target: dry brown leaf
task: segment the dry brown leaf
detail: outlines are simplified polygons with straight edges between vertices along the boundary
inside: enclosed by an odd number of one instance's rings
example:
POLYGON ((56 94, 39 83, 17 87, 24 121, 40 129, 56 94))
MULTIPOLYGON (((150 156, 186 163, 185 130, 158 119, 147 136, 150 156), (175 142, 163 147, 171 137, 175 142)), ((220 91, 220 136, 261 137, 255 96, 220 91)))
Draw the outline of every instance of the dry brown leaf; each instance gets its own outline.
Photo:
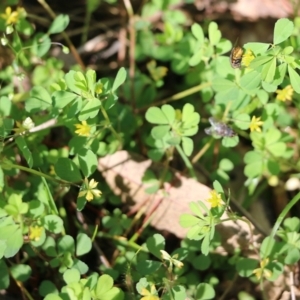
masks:
POLYGON ((219 15, 224 14, 229 11, 234 19, 238 21, 243 20, 256 21, 263 18, 273 18, 275 19, 292 16, 293 12, 293 8, 292 4, 290 0, 238 0, 232 1, 200 0, 196 0, 195 5, 198 10, 205 10, 205 15, 219 15))
MULTIPOLYGON (((146 170, 150 167, 159 170, 159 165, 152 166, 152 161, 143 159, 135 154, 130 154, 125 151, 120 151, 99 159, 98 169, 105 178, 107 183, 115 194, 120 196, 123 202, 133 206, 143 207, 145 215, 155 210, 151 220, 151 225, 159 230, 165 230, 172 233, 182 239, 186 236, 187 230, 183 228, 179 225, 179 219, 181 214, 186 213, 191 213, 189 207, 189 203, 193 201, 204 201, 209 198, 210 188, 193 179, 185 177, 178 173, 173 174, 175 177, 174 185, 165 185, 165 191, 167 192, 164 197, 160 192, 154 195, 149 195, 144 192, 145 186, 142 182, 142 178, 146 170)), ((249 241, 251 237, 249 227, 244 221, 227 221, 217 226, 218 231, 221 233, 222 241, 222 247, 218 248, 218 252, 223 254, 232 253, 239 247, 244 250, 248 251, 249 247, 249 241)), ((259 237, 257 234, 254 238, 255 242, 259 237)))

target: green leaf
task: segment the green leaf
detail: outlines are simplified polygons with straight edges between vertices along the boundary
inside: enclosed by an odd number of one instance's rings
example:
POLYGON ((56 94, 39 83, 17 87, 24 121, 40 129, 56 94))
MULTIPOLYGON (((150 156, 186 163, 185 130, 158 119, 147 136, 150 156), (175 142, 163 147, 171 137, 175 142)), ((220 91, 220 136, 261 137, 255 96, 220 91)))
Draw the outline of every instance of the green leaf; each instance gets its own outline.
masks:
POLYGON ((146 242, 147 247, 150 252, 158 258, 161 258, 161 254, 160 250, 164 250, 165 246, 165 240, 163 236, 159 234, 154 234, 153 236, 148 238, 146 242))
POLYGON ((262 54, 266 52, 270 46, 270 44, 268 43, 263 43, 252 42, 244 44, 243 48, 248 49, 250 49, 255 55, 260 54, 262 54))
POLYGON ((75 251, 75 243, 73 237, 69 235, 66 235, 64 236, 58 240, 57 246, 59 253, 71 253, 71 256, 75 251))
POLYGON ((51 293, 52 294, 48 294, 44 299, 45 300, 62 300, 64 299, 59 296, 55 294, 51 293))
POLYGON ((263 80, 268 83, 272 82, 274 79, 276 68, 276 59, 274 56, 271 61, 265 64, 262 70, 261 74, 262 80, 263 80))
POLYGON ((68 25, 70 20, 68 15, 65 15, 61 14, 56 17, 50 26, 48 33, 51 34, 61 33, 61 32, 65 30, 68 25))
POLYGON ((170 126, 168 125, 162 125, 160 126, 156 126, 151 130, 151 134, 154 139, 161 139, 165 137, 169 131, 170 130, 170 126))
POLYGON ((189 205, 190 210, 197 216, 201 218, 205 217, 204 216, 202 212, 202 210, 204 210, 205 214, 207 211, 207 207, 206 209, 205 204, 200 201, 201 202, 195 203, 197 202, 190 202, 189 205), (204 204, 204 209, 200 209, 203 208, 203 207, 201 206, 203 206, 204 204), (202 205, 199 204, 202 203, 202 205))
POLYGON ((60 157, 54 167, 55 169, 55 173, 62 179, 72 182, 77 182, 82 180, 82 175, 81 177, 80 171, 76 164, 73 161, 69 159, 64 157, 60 157))
POLYGON ((66 91, 55 91, 52 95, 53 102, 53 106, 59 108, 63 108, 75 100, 75 99, 79 97, 74 93, 66 91))
POLYGON ((40 86, 34 86, 31 91, 29 99, 26 100, 25 104, 25 108, 27 112, 32 113, 39 112, 46 109, 52 105, 52 101, 50 96, 48 92, 44 87, 40 86))
POLYGON ((85 149, 80 149, 78 152, 78 159, 80 168, 82 172, 85 177, 88 177, 94 173, 97 168, 98 160, 97 162, 97 157, 91 150, 85 149))
POLYGON ((86 120, 89 118, 93 118, 97 116, 98 115, 101 104, 101 102, 100 100, 96 98, 91 98, 93 99, 88 99, 86 103, 82 109, 78 117, 79 120, 82 121, 86 120))
POLYGON ((289 65, 288 66, 288 71, 290 78, 291 84, 293 88, 296 92, 300 94, 300 77, 298 73, 289 65))
POLYGON ((101 276, 100 276, 97 283, 96 290, 96 295, 101 299, 102 299, 101 296, 108 292, 113 286, 113 281, 112 277, 106 274, 105 274, 101 276))
POLYGON ((23 238, 22 232, 19 226, 12 224, 13 225, 9 225, 1 227, 1 233, 0 240, 4 241, 6 243, 6 247, 4 253, 4 257, 7 258, 13 257, 20 249, 24 243, 23 238))
MULTIPOLYGON (((77 80, 75 79, 76 75, 76 72, 74 70, 70 70, 65 76, 65 79, 67 87, 74 93, 81 95, 82 91, 82 89, 77 86, 77 80)), ((77 73, 77 78, 78 76, 78 71, 77 73)))
POLYGON ((258 266, 258 261, 250 258, 240 258, 237 263, 236 267, 238 272, 241 277, 250 277, 252 274, 253 276, 253 270, 257 268, 258 266))
POLYGON ((197 218, 194 216, 187 214, 181 214, 179 222, 181 227, 182 226, 183 228, 187 228, 197 225, 199 222, 199 218, 197 218))
POLYGON ((235 83, 230 80, 221 78, 219 77, 215 77, 213 81, 212 80, 212 85, 213 89, 217 92, 222 92, 226 90, 229 90, 236 86, 235 83))
POLYGON ((95 70, 89 69, 86 73, 86 75, 87 85, 90 93, 94 95, 95 90, 96 78, 96 74, 95 70))
POLYGON ((262 105, 266 105, 268 101, 269 97, 269 94, 264 90, 258 90, 256 94, 262 105))
POLYGON ((112 87, 112 92, 115 92, 119 87, 120 86, 125 82, 126 78, 126 71, 124 67, 120 68, 117 74, 112 87))
POLYGON ((243 75, 240 81, 240 86, 245 89, 249 92, 251 92, 257 89, 257 88, 261 82, 261 74, 258 72, 254 70, 250 72, 243 75))
POLYGON ((15 279, 19 281, 24 282, 28 279, 30 278, 31 274, 32 271, 30 265, 18 264, 13 266, 10 269, 11 274, 13 277, 15 279))
POLYGON ((0 259, 0 275, 1 273, 0 280, 0 290, 4 290, 8 288, 10 281, 9 275, 9 271, 5 262, 3 259, 0 259))
POLYGON ((15 140, 18 147, 22 153, 27 162, 28 165, 31 169, 33 165, 33 158, 31 152, 28 147, 24 138, 20 136, 17 136, 15 140))
POLYGON ((56 294, 58 294, 58 291, 55 285, 51 281, 47 280, 43 280, 39 287, 39 294, 44 297, 51 293, 56 294))
POLYGON ((247 130, 249 128, 251 120, 250 121, 250 116, 247 114, 239 114, 237 111, 234 115, 233 113, 234 124, 239 128, 243 130, 247 130))
POLYGON ((281 18, 283 19, 279 19, 275 24, 273 41, 274 45, 282 43, 284 41, 290 37, 294 29, 294 25, 292 21, 291 21, 286 18, 281 18))
POLYGON ((276 157, 282 157, 286 151, 287 146, 286 145, 284 142, 280 142, 273 144, 269 146, 270 145, 267 145, 269 152, 276 157))
POLYGON ((221 184, 216 180, 213 182, 214 191, 215 190, 219 193, 223 194, 224 192, 224 191, 221 184))
POLYGON ((195 269, 203 271, 209 268, 211 264, 211 260, 209 256, 204 256, 203 254, 199 254, 193 261, 193 265, 195 268, 195 269))
POLYGON ((161 108, 162 112, 163 112, 167 119, 169 124, 172 124, 174 122, 176 113, 175 114, 175 109, 170 105, 163 105, 161 108))
POLYGON ((194 148, 194 144, 192 139, 187 137, 182 137, 182 144, 183 150, 186 156, 190 156, 192 153, 194 148))
POLYGON ((136 266, 137 271, 143 276, 149 275, 153 274, 158 271, 158 270, 161 266, 161 262, 154 261, 152 260, 141 260, 140 262, 139 260, 136 266))
POLYGON ((12 102, 8 97, 4 96, 3 95, 0 99, 0 115, 4 117, 7 116, 9 116, 11 114, 12 102))
POLYGON ((82 275, 87 273, 89 269, 89 267, 82 261, 78 259, 74 259, 74 264, 73 262, 72 268, 73 268, 77 269, 80 273, 82 275))
POLYGON ((199 300, 203 300, 214 299, 215 297, 215 293, 214 288, 209 284, 205 283, 201 283, 197 286, 196 291, 196 299, 199 300))
POLYGON ((294 248, 293 249, 289 249, 286 256, 284 260, 284 263, 288 265, 292 265, 298 262, 300 258, 300 253, 298 249, 294 248))
POLYGON ((200 121, 200 116, 195 110, 193 105, 189 103, 186 103, 183 108, 182 113, 182 122, 184 123, 182 127, 186 129, 198 125, 200 121))
POLYGON ((45 229, 53 233, 59 234, 57 233, 62 233, 64 229, 63 227, 63 223, 62 219, 58 216, 54 215, 47 215, 42 219, 45 229))
POLYGON ((250 66, 248 66, 252 69, 257 69, 261 66, 269 62, 273 59, 275 58, 272 56, 260 56, 258 57, 257 57, 250 62, 250 66))
POLYGON ((154 124, 168 124, 168 119, 160 108, 156 107, 150 107, 147 111, 145 117, 148 122, 154 124))
POLYGON ((192 33, 197 40, 198 40, 199 44, 202 44, 204 41, 204 35, 202 27, 197 23, 194 23, 191 28, 192 33))
POLYGON ((51 41, 48 35, 47 34, 39 33, 34 36, 32 47, 32 53, 37 56, 40 57, 44 56, 49 50, 51 46, 51 41))
POLYGON ((90 251, 92 247, 92 242, 90 238, 84 233, 80 233, 77 235, 76 242, 76 256, 80 256, 85 254, 89 252, 91 252, 90 251))
POLYGON ((74 268, 70 269, 69 269, 64 272, 63 277, 64 281, 68 284, 75 282, 79 282, 80 278, 80 272, 76 269, 72 269, 74 268))
POLYGON ((210 44, 215 46, 216 45, 218 44, 221 38, 221 33, 218 27, 217 23, 213 22, 210 22, 208 29, 208 37, 209 35, 210 44))

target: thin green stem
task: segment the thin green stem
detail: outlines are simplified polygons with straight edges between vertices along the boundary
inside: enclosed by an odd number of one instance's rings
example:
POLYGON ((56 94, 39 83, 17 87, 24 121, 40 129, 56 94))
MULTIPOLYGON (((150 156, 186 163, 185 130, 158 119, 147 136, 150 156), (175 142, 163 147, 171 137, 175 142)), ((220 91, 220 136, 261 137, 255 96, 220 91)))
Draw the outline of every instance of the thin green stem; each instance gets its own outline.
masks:
POLYGON ((132 242, 131 240, 127 240, 126 238, 118 236, 112 235, 102 232, 98 232, 97 235, 97 237, 103 238, 107 238, 111 239, 115 241, 122 246, 130 247, 136 250, 142 251, 148 253, 150 252, 146 249, 147 248, 142 247, 136 243, 132 242))
POLYGON ((108 124, 110 124, 109 128, 115 136, 119 142, 119 150, 122 146, 122 140, 120 136, 116 131, 111 124, 109 117, 106 111, 103 107, 102 105, 101 107, 101 111, 108 124))
POLYGON ((272 240, 273 241, 278 230, 281 224, 288 213, 291 209, 300 199, 300 191, 285 207, 278 217, 274 226, 271 232, 270 237, 270 238, 266 247, 266 251, 264 252, 263 259, 267 258, 268 254, 269 255, 271 251, 272 240))
POLYGON ((43 173, 39 171, 22 166, 11 163, 10 162, 6 160, 1 162, 0 165, 2 167, 5 169, 9 169, 13 168, 21 170, 35 175, 43 177, 50 180, 58 182, 63 184, 72 185, 77 187, 81 187, 77 185, 77 184, 60 179, 57 179, 49 175, 43 173))
POLYGON ((197 179, 195 172, 191 163, 187 156, 185 154, 181 147, 178 145, 175 146, 175 147, 185 163, 186 166, 190 172, 190 175, 195 179, 197 179))

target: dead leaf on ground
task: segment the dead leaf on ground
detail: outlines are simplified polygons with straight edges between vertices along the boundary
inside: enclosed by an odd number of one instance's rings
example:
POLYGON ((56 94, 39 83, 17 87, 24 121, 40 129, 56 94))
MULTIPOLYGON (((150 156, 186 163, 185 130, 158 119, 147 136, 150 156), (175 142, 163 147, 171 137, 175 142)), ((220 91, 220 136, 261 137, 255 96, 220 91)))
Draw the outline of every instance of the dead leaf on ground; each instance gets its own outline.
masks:
MULTIPOLYGON (((99 159, 98 168, 115 194, 120 196, 123 202, 131 206, 131 210, 137 207, 143 207, 145 216, 154 210, 151 221, 151 225, 159 230, 165 230, 173 234, 182 239, 186 236, 187 230, 183 228, 179 225, 179 219, 181 214, 186 213, 191 213, 189 207, 189 203, 193 201, 204 201, 210 197, 210 188, 193 179, 183 176, 177 172, 173 174, 174 178, 173 185, 169 184, 165 184, 165 195, 158 193, 154 195, 149 195, 144 192, 145 186, 142 182, 142 178, 146 170, 150 167, 158 171, 163 168, 158 164, 153 165, 151 160, 146 160, 135 154, 130 154, 125 151, 120 151, 99 159)), ((238 247, 247 252, 249 251, 249 242, 251 238, 249 227, 244 221, 228 221, 216 226, 222 238, 222 246, 217 249, 217 253, 224 254, 233 253, 238 247)), ((261 237, 256 233, 252 241, 255 242, 261 237)))

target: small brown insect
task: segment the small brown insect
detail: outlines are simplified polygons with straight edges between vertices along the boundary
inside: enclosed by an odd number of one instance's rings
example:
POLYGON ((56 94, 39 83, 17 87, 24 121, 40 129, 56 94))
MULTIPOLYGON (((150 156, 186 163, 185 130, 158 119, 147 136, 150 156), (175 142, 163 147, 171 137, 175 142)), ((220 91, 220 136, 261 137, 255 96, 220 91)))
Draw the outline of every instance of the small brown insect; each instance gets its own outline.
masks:
POLYGON ((233 130, 232 128, 231 128, 226 124, 220 121, 218 121, 212 117, 211 116, 208 120, 212 126, 209 128, 205 128, 204 130, 206 134, 211 135, 216 135, 222 137, 232 137, 236 136, 236 134, 233 130))
POLYGON ((231 51, 230 58, 230 63, 233 69, 234 68, 240 68, 241 66, 242 57, 243 53, 243 49, 241 47, 237 46, 233 48, 231 51))

